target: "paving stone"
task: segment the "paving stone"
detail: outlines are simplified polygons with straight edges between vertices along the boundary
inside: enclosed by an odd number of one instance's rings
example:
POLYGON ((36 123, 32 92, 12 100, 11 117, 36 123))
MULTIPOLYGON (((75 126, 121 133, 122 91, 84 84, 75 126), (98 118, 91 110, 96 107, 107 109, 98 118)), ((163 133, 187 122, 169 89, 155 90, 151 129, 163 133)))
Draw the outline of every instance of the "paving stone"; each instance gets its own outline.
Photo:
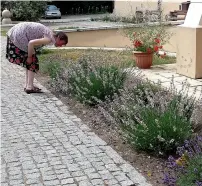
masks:
POLYGON ((59 180, 52 180, 50 181, 44 181, 44 185, 49 186, 55 186, 60 184, 59 180))
POLYGON ((46 181, 54 180, 57 179, 57 176, 53 174, 54 175, 48 175, 42 176, 42 179, 46 181))
POLYGON ((29 186, 45 186, 41 183, 36 183, 38 184, 32 184, 29 186))
MULTIPOLYGON (((118 181, 115 179, 107 179, 108 184, 111 185, 118 184, 118 181)), ((131 184, 127 185, 128 186, 131 184)))
POLYGON ((79 186, 93 186, 91 182, 86 180, 81 181, 79 182, 79 186))
MULTIPOLYGON (((11 180, 22 179, 23 178, 22 174, 17 174, 19 175, 15 175, 9 176, 10 181, 11 180)), ((2 177, 1 175, 1 179, 2 181, 2 177)))
POLYGON ((120 183, 122 186, 128 186, 133 184, 134 183, 130 180, 128 181, 124 181, 120 183))
POLYGON ((57 176, 59 180, 67 178, 70 178, 72 176, 68 173, 63 173, 65 174, 61 174, 57 175, 57 176))
POLYGON ((37 166, 39 169, 42 168, 49 167, 49 164, 47 163, 41 163, 37 164, 37 166))
POLYGON ((69 179, 65 179, 61 180, 62 185, 66 184, 70 184, 74 183, 74 179, 72 178, 67 178, 69 179))
POLYGON ((17 185, 15 184, 19 185, 23 183, 23 180, 21 179, 17 180, 11 180, 9 181, 10 185, 17 185))
POLYGON ((1 182, 1 186, 9 186, 8 183, 5 183, 1 182))
POLYGON ((25 184, 21 184, 16 183, 16 184, 11 185, 13 186, 27 186, 25 184))
POLYGON ((98 185, 103 185, 105 183, 101 180, 103 179, 92 179, 91 181, 93 185, 97 186, 98 185))
POLYGON ((68 169, 55 169, 56 174, 64 174, 69 173, 68 169))
POLYGON ((84 176, 83 175, 85 174, 81 171, 75 171, 77 172, 73 172, 70 174, 74 177, 84 176))
POLYGON ((21 170, 17 171, 9 171, 9 175, 11 175, 12 176, 21 174, 21 170))
POLYGON ((121 169, 115 164, 108 164, 104 166, 108 169, 108 170, 112 172, 119 171, 121 169))
POLYGON ((42 172, 43 177, 44 176, 48 176, 55 175, 55 172, 52 170, 46 172, 42 172))
POLYGON ((88 168, 83 171, 87 174, 95 173, 96 172, 95 168, 88 168))
POLYGON ((91 173, 87 176, 92 180, 92 179, 101 178, 101 176, 97 173, 91 173))
POLYGON ((74 177, 77 182, 83 181, 84 180, 88 180, 88 177, 86 176, 82 176, 78 177, 74 177))
POLYGON ((38 179, 29 179, 29 177, 26 181, 26 184, 32 185, 35 184, 39 184, 40 182, 40 180, 38 179))
POLYGON ((26 177, 28 179, 35 179, 40 177, 40 173, 33 173, 31 174, 27 174, 26 177))

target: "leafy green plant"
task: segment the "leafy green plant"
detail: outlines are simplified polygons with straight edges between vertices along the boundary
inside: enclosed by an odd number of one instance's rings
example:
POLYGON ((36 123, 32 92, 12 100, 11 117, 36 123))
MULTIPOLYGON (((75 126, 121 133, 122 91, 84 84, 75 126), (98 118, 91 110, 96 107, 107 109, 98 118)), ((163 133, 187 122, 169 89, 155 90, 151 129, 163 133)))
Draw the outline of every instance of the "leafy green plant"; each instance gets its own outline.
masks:
POLYGON ((131 144, 137 149, 153 153, 160 155, 165 155, 169 152, 175 151, 177 146, 179 146, 185 139, 189 138, 192 132, 192 128, 191 117, 195 106, 195 100, 186 97, 181 95, 180 93, 176 95, 162 88, 160 84, 155 85, 149 82, 145 82, 139 79, 133 89, 127 89, 122 92, 121 97, 117 97, 113 102, 111 106, 107 112, 112 117, 114 122, 120 124, 126 137, 131 144))
POLYGON ((119 90, 123 88, 124 83, 126 79, 126 72, 124 72, 119 68, 116 66, 111 65, 109 66, 100 66, 98 65, 92 66, 85 61, 81 63, 74 65, 73 68, 70 68, 68 78, 70 92, 79 100, 84 103, 92 105, 99 103, 99 101, 103 101, 107 98, 108 98, 112 99, 114 94, 119 92, 119 90))
POLYGON ((43 63, 40 65, 40 69, 43 73, 47 73, 51 78, 51 79, 55 79, 60 71, 61 69, 61 64, 60 62, 52 61, 48 63, 43 63))
POLYGON ((1 30, 1 36, 6 36, 7 31, 3 30, 1 30))
POLYGON ((153 84, 149 81, 144 83, 138 84, 137 85, 133 90, 132 88, 132 91, 135 97, 137 97, 137 98, 142 100, 145 103, 143 104, 148 104, 149 100, 148 101, 148 96, 150 96, 150 97, 154 94, 159 91, 160 87, 160 86, 153 84))
POLYGON ((168 106, 164 112, 160 112, 159 110, 149 107, 140 107, 140 116, 138 124, 135 126, 135 130, 133 127, 126 127, 126 131, 128 134, 129 139, 133 142, 136 148, 141 150, 154 152, 161 155, 164 155, 175 150, 177 146, 181 144, 186 139, 190 136, 192 131, 191 128, 191 122, 182 117, 178 113, 178 109, 172 100, 168 105, 168 106))
POLYGON ((140 24, 139 28, 133 28, 126 30, 126 36, 130 39, 133 44, 134 48, 134 51, 151 53, 158 52, 160 48, 161 50, 163 47, 163 45, 167 43, 172 35, 172 33, 168 31, 168 30, 165 25, 161 24, 157 25, 150 25, 146 23, 141 25, 140 24))
POLYGON ((19 21, 38 21, 44 13, 47 3, 46 1, 14 1, 12 5, 12 10, 14 18, 15 19, 19 21))

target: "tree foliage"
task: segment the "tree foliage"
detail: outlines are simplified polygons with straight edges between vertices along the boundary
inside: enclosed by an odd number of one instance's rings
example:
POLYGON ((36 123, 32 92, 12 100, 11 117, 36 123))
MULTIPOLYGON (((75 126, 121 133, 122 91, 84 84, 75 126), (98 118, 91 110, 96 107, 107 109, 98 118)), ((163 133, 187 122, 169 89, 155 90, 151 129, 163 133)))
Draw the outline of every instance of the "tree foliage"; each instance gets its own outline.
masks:
POLYGON ((38 21, 44 13, 47 3, 46 1, 4 1, 3 5, 2 3, 2 8, 6 8, 10 10, 13 16, 14 21, 15 20, 22 21, 38 21))

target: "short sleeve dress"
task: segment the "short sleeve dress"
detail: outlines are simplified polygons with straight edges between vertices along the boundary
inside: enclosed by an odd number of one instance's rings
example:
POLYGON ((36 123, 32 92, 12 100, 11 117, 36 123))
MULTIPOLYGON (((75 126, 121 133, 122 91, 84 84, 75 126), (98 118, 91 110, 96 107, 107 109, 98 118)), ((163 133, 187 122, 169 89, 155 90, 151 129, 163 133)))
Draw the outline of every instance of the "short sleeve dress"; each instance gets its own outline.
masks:
POLYGON ((36 72, 39 70, 39 66, 38 59, 35 52, 32 57, 32 61, 29 65, 27 62, 28 52, 28 45, 29 41, 42 38, 47 37, 51 40, 51 44, 55 44, 55 41, 52 30, 42 24, 34 22, 24 22, 18 24, 14 26, 8 31, 7 36, 7 43, 6 58, 7 58, 9 62, 20 65, 26 68, 31 71, 36 72))

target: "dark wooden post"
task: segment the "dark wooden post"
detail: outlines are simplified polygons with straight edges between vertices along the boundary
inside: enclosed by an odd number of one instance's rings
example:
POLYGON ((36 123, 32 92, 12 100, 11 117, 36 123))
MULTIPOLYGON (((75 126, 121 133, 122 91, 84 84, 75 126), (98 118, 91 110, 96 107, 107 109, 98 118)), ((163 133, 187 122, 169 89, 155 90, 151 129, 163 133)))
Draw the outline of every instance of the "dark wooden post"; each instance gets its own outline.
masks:
POLYGON ((161 22, 162 16, 162 0, 158 0, 157 6, 158 12, 158 21, 161 22))

